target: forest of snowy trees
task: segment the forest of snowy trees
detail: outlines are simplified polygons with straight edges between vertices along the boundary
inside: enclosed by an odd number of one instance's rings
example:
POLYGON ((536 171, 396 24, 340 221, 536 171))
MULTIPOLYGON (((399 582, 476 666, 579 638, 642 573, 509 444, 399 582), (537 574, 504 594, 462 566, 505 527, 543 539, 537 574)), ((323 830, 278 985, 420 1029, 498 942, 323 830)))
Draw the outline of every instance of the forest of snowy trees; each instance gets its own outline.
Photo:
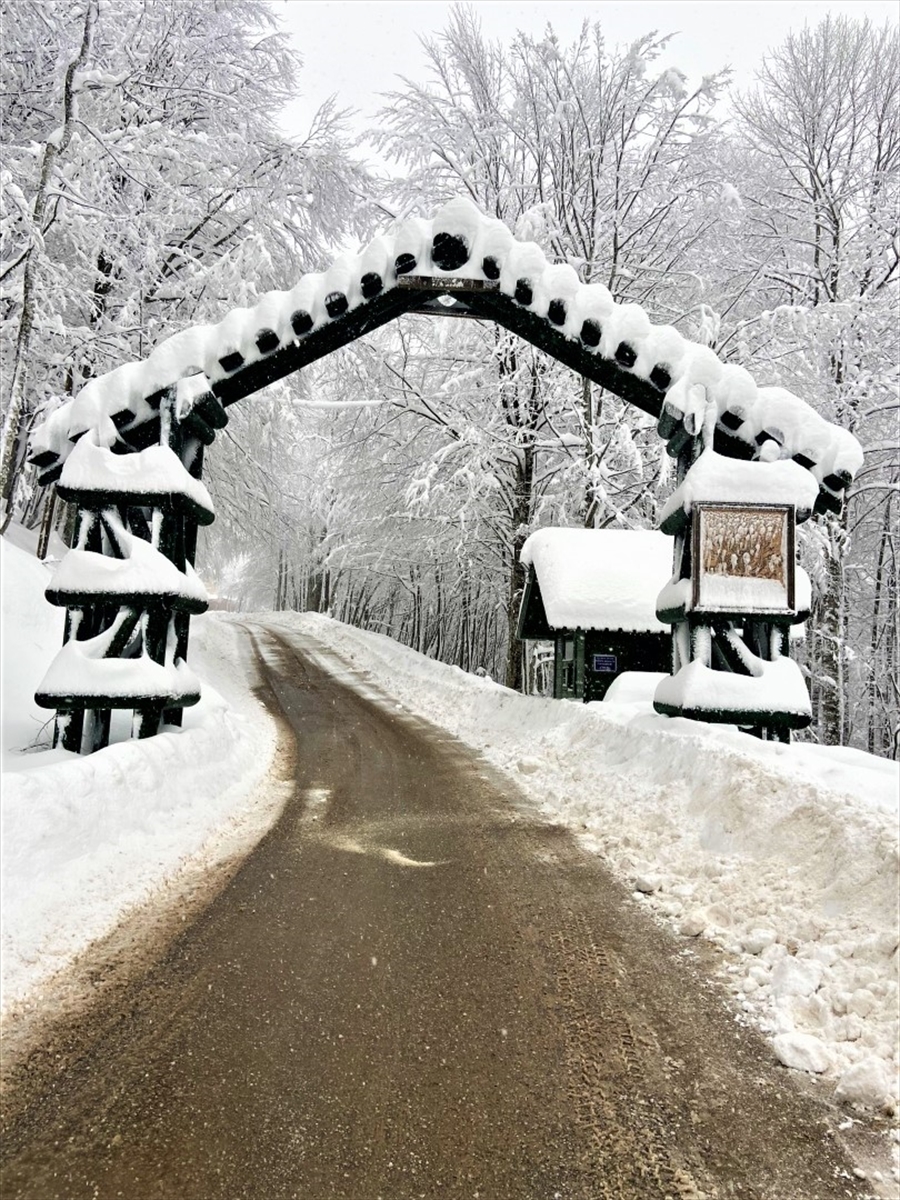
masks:
MULTIPOLYGON (((303 69, 262 0, 57 0, 5 0, 2 97, 2 319, 3 493, 9 517, 66 535, 68 514, 25 464, 27 432, 92 376, 145 354, 168 334, 293 283, 399 218, 431 214, 450 197, 463 195, 578 273, 749 370, 758 383, 784 385, 859 438, 867 456, 841 517, 820 518, 800 530, 801 557, 814 582, 814 607, 807 640, 797 648, 813 696, 814 737, 898 757, 900 626, 898 619, 898 164, 898 29, 840 16, 795 33, 765 56, 753 87, 739 95, 724 72, 696 82, 660 65, 667 39, 650 32, 630 46, 609 45, 599 24, 565 45, 552 32, 496 44, 483 37, 475 10, 458 6, 445 30, 423 39, 423 55, 384 102, 368 141, 392 167, 389 175, 368 165, 354 125, 335 103, 323 106, 304 135, 287 138, 278 122, 303 69)), ((442 660, 522 686, 522 653, 513 633, 523 579, 517 556, 528 533, 545 524, 649 529, 673 485, 673 467, 651 419, 491 324, 408 315, 234 408, 207 465, 218 520, 203 536, 198 567, 212 593, 234 608, 310 608, 394 637, 442 660)))

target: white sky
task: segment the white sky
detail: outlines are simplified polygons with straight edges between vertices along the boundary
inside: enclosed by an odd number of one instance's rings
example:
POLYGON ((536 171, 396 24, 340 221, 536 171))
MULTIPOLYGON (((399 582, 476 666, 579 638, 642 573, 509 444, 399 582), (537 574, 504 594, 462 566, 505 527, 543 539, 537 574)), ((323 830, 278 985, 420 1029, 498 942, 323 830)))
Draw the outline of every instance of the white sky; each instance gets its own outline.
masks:
MULTIPOLYGON (((748 85, 763 53, 781 43, 790 30, 817 23, 829 12, 869 18, 877 24, 898 21, 897 0, 683 0, 597 0, 593 3, 559 1, 538 3, 503 0, 476 0, 474 6, 487 37, 508 44, 518 29, 537 37, 550 22, 563 44, 574 40, 584 20, 600 22, 609 44, 628 43, 650 31, 676 33, 662 66, 677 65, 692 81, 730 65, 739 88, 748 85)), ((276 0, 274 6, 305 62, 300 78, 301 95, 286 115, 286 131, 304 132, 320 103, 336 93, 341 106, 359 110, 363 126, 379 107, 378 93, 398 88, 398 75, 424 80, 425 70, 419 38, 445 29, 452 5, 441 0, 276 0)))

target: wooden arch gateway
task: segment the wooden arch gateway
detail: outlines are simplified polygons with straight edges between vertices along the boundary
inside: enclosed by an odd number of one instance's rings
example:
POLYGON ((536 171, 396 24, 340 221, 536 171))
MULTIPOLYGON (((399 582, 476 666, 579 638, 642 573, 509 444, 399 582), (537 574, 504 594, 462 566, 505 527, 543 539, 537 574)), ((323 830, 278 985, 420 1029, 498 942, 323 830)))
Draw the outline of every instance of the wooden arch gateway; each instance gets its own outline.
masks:
MULTIPOLYGON (((771 711, 754 682, 780 659, 780 686, 786 686, 787 640, 787 626, 805 616, 803 597, 790 596, 790 605, 747 613, 696 608, 690 594, 694 537, 690 512, 704 500, 782 506, 799 522, 816 513, 837 512, 863 457, 855 439, 783 389, 758 387, 744 368, 723 364, 711 350, 687 341, 673 327, 653 326, 640 305, 615 303, 605 286, 582 283, 572 266, 550 264, 537 244, 517 241, 505 225, 457 198, 430 220, 407 219, 375 239, 358 254, 342 256, 323 274, 307 275, 290 291, 268 293, 254 308, 233 310, 219 325, 192 327, 165 340, 146 358, 95 378, 34 431, 29 452, 44 485, 55 484, 60 497, 76 506, 75 544, 56 569, 46 598, 66 608, 64 643, 36 693, 37 703, 57 711, 54 744, 87 753, 107 744, 112 709, 133 710, 132 736, 152 736, 164 721, 179 724, 183 708, 198 701, 201 686, 187 665, 190 616, 207 608, 205 590, 192 570, 199 526, 214 520, 213 505, 201 480, 204 452, 227 422, 228 406, 408 312, 492 320, 657 419, 659 434, 678 463, 679 487, 664 511, 662 529, 675 537, 675 576, 659 600, 660 616, 675 626, 673 679, 691 676, 693 690, 673 689, 656 703, 660 710, 757 726, 771 711), (700 702, 696 676, 725 670, 748 681, 744 698, 724 708, 700 702)), ((782 725, 798 727, 810 719, 792 676, 790 702, 781 705, 782 725)))

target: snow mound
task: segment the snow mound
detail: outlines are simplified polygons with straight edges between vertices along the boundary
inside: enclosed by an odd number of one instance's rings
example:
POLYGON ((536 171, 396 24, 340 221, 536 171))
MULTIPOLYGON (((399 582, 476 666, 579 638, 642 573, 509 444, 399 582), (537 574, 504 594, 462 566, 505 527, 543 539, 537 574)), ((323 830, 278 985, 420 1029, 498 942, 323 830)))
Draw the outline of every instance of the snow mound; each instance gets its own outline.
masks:
MULTIPOLYGON (((111 931, 129 911, 160 895, 188 869, 203 869, 254 843, 274 819, 282 797, 276 791, 262 807, 252 792, 275 753, 275 729, 249 690, 255 681, 252 657, 237 629, 202 616, 194 623, 191 659, 209 682, 200 703, 185 713, 185 724, 145 741, 122 740, 86 758, 58 750, 31 748, 42 729, 44 747, 50 744, 47 717, 23 690, 36 681, 62 640, 62 613, 45 602, 42 595, 49 578, 48 567, 26 552, 27 535, 1 539, 3 575, 3 769, 0 892, 2 916, 3 1017, 28 1005, 44 983, 95 941, 111 931)), ((129 738, 130 714, 119 725, 113 716, 113 738, 129 738)))

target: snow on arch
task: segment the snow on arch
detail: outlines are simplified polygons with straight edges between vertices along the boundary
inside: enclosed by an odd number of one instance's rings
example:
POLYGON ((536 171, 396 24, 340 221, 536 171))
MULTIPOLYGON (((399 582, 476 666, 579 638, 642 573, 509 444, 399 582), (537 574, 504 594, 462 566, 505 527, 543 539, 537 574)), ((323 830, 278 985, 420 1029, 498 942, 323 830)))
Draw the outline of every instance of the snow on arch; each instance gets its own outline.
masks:
POLYGON ((669 326, 654 326, 639 304, 616 304, 605 287, 581 283, 572 267, 550 263, 537 243, 518 241, 503 223, 480 212, 469 199, 452 199, 432 219, 410 218, 396 222, 357 253, 341 254, 326 272, 304 276, 292 289, 266 293, 254 307, 233 309, 217 324, 188 328, 161 342, 144 361, 128 363, 88 381, 75 398, 51 414, 31 435, 31 457, 48 483, 55 479, 78 437, 90 430, 98 445, 141 450, 157 417, 160 395, 184 378, 203 373, 213 397, 228 405, 407 311, 423 311, 423 292, 410 287, 411 282, 432 281, 431 298, 439 294, 438 280, 462 294, 470 314, 498 322, 658 417, 662 437, 696 433, 707 401, 715 403, 717 441, 731 457, 792 459, 812 472, 819 489, 820 508, 839 508, 842 494, 862 464, 862 451, 853 436, 824 420, 808 404, 781 388, 760 388, 746 370, 722 363, 710 349, 692 343, 669 326))

